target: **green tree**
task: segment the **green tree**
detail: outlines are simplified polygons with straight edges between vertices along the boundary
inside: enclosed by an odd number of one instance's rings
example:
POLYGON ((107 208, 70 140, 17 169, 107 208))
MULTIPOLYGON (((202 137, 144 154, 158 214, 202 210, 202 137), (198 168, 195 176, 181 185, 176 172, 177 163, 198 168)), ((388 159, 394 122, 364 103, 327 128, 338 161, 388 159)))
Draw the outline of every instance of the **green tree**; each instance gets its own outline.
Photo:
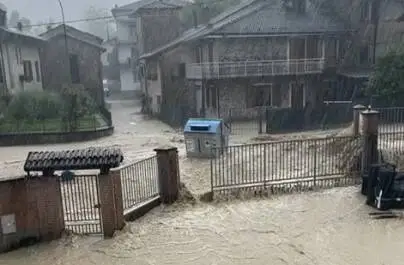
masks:
POLYGON ((404 52, 401 50, 397 50, 389 53, 383 57, 379 58, 375 66, 375 69, 370 79, 367 91, 367 95, 376 95, 378 99, 389 104, 393 106, 402 103, 402 98, 404 94, 404 52))

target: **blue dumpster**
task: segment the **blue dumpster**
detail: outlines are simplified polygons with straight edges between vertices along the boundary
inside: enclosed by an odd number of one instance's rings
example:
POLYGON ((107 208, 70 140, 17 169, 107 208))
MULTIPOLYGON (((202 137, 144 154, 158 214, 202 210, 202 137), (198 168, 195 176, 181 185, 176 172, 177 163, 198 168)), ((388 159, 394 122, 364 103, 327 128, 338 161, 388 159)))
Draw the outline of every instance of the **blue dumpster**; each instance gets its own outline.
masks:
POLYGON ((220 147, 224 147, 228 145, 229 134, 229 130, 224 125, 223 121, 219 119, 189 119, 186 124, 184 128, 184 137, 186 145, 187 156, 192 157, 211 158, 209 157, 216 156, 222 153, 223 149, 220 147), (214 151, 211 150, 215 147, 214 151))

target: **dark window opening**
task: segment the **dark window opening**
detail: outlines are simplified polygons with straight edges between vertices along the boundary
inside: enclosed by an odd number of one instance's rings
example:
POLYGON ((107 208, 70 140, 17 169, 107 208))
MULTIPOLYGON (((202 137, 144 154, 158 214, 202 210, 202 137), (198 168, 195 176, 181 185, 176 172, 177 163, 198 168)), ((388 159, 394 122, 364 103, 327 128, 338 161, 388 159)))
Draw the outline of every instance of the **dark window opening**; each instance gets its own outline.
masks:
POLYGON ((30 82, 33 81, 33 73, 31 61, 25 60, 23 62, 24 75, 24 79, 26 82, 30 82))
POLYGON ((180 65, 179 63, 179 68, 178 73, 179 71, 179 77, 184 78, 185 78, 186 74, 186 67, 185 63, 181 63, 180 65))
POLYGON ((70 63, 70 67, 71 81, 73 84, 77 84, 80 83, 79 65, 79 61, 78 56, 79 55, 71 54, 69 59, 70 63))
POLYGON ((41 75, 39 66, 39 62, 37 61, 35 61, 35 66, 36 76, 36 80, 37 82, 41 82, 41 75))
POLYGON ((359 59, 359 64, 367 64, 369 61, 369 47, 367 46, 360 48, 359 59))
POLYGON ((4 70, 5 70, 2 63, 0 61, 0 83, 5 83, 4 70))

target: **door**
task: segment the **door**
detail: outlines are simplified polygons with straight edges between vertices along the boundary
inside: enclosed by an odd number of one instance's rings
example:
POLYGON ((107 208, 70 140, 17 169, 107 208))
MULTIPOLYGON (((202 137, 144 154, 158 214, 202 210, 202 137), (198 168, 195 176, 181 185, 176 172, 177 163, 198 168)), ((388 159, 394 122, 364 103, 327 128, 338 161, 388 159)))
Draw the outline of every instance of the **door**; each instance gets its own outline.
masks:
POLYGON ((306 42, 305 38, 292 38, 291 40, 290 38, 289 53, 290 64, 289 68, 290 74, 301 74, 304 70, 304 66, 303 62, 305 58, 306 48, 306 42))
POLYGON ((291 107, 294 109, 303 109, 304 103, 304 84, 302 83, 292 83, 290 84, 291 98, 291 107))

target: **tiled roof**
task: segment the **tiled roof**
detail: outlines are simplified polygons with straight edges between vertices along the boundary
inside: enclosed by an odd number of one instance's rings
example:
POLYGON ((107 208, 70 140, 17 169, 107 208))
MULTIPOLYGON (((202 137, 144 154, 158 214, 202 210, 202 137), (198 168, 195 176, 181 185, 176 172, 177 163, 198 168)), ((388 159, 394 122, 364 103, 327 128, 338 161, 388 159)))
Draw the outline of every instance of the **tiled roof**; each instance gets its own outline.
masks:
POLYGON ((185 6, 187 4, 189 4, 189 2, 180 0, 141 0, 134 2, 133 2, 129 4, 117 7, 112 10, 113 13, 117 11, 126 11, 135 12, 139 9, 150 5, 155 5, 153 4, 158 3, 160 4, 155 7, 157 8, 162 7, 166 8, 171 6, 173 8, 185 6))
POLYGON ((346 30, 343 23, 327 16, 322 15, 318 7, 313 5, 312 3, 308 3, 304 14, 299 14, 292 12, 288 12, 284 9, 280 0, 272 1, 259 10, 243 17, 237 21, 228 25, 213 33, 214 34, 220 33, 225 34, 259 34, 265 33, 270 34, 275 33, 293 33, 326 32, 334 32, 346 30))
POLYGON ((174 41, 163 46, 147 54, 142 55, 140 59, 151 57, 171 49, 185 42, 199 39, 211 34, 260 34, 265 33, 269 34, 290 33, 325 32, 342 31, 346 30, 343 24, 335 19, 322 15, 319 8, 310 3, 307 5, 307 11, 305 15, 299 15, 285 12, 282 6, 281 0, 274 0, 270 1, 260 0, 247 0, 242 2, 238 5, 225 11, 209 21, 208 24, 188 31, 174 41))
POLYGON ((28 172, 31 171, 58 170, 71 170, 90 169, 113 168, 119 167, 120 164, 123 160, 123 155, 120 149, 112 148, 89 148, 85 149, 81 149, 61 151, 29 152, 24 165, 24 171, 28 172))

